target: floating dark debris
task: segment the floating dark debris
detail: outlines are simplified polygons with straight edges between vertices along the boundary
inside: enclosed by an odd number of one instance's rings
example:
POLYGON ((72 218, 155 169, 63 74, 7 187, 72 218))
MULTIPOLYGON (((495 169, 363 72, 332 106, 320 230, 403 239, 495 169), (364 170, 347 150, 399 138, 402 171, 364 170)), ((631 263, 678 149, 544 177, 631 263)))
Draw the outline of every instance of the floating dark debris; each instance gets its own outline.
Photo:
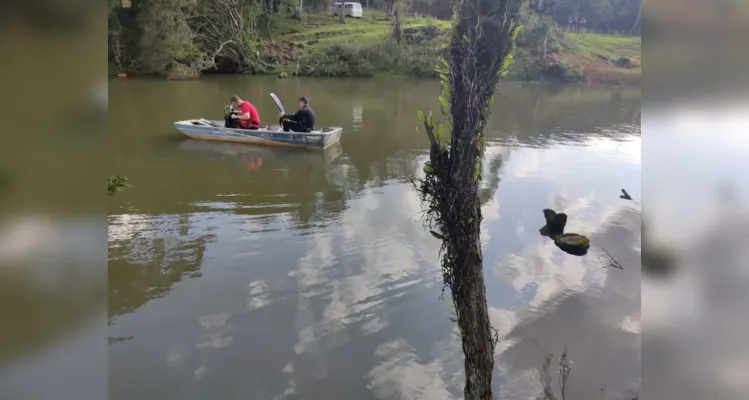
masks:
POLYGON ((586 236, 575 233, 564 233, 564 229, 567 221, 567 215, 564 213, 557 213, 550 209, 544 209, 543 211, 546 221, 546 225, 540 229, 540 235, 553 239, 556 246, 567 253, 572 255, 581 256, 586 255, 590 247, 590 241, 586 236))

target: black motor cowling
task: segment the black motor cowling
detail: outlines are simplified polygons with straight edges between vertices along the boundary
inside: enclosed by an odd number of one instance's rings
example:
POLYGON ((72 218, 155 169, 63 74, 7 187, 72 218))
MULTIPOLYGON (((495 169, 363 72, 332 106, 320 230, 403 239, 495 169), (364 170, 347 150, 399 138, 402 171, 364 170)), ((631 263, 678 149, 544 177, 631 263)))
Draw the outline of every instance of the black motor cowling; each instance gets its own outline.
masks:
POLYGON ((235 120, 232 119, 231 116, 234 112, 234 110, 232 106, 226 106, 225 109, 225 128, 234 128, 235 120))

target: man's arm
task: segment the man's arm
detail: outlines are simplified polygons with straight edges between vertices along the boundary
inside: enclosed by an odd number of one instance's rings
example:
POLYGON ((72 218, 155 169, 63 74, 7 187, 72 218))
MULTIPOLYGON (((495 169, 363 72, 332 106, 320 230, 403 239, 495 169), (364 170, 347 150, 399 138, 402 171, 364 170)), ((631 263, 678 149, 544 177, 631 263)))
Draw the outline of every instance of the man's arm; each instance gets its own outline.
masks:
POLYGON ((303 109, 300 109, 294 114, 290 116, 287 118, 293 121, 300 122, 303 120, 303 109))
POLYGON ((249 120, 250 118, 250 113, 248 112, 243 113, 240 111, 233 111, 232 114, 236 115, 236 119, 243 120, 249 120))
POLYGON ((251 110, 249 106, 247 106, 247 102, 246 104, 245 102, 241 110, 236 112, 237 115, 237 119, 242 120, 249 120, 250 118, 250 114, 251 110))

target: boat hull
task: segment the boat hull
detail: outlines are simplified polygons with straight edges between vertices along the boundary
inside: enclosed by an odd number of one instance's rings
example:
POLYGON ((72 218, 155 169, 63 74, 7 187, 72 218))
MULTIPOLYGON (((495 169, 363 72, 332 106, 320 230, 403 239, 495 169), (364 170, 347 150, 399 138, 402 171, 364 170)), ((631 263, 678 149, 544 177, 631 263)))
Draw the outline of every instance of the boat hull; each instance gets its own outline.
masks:
POLYGON ((330 163, 343 153, 340 143, 335 144, 327 148, 323 151, 297 151, 297 149, 285 147, 265 146, 258 146, 247 144, 242 144, 213 141, 184 139, 178 146, 181 150, 206 154, 212 154, 222 158, 233 158, 243 160, 260 158, 266 161, 270 160, 297 161, 308 161, 330 163))
POLYGON ((301 148, 323 150, 339 142, 343 128, 333 127, 319 127, 315 131, 306 133, 281 131, 280 126, 267 126, 258 130, 236 129, 222 127, 223 122, 219 121, 195 120, 187 120, 173 123, 180 132, 193 139, 225 142, 242 143, 258 145, 301 148))

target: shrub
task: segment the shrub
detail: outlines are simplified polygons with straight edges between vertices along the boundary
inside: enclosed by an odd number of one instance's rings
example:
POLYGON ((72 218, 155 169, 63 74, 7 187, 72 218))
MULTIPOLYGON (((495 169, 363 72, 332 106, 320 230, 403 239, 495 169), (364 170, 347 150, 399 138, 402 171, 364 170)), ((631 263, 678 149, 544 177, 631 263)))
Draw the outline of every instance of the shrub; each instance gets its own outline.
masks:
POLYGON ((547 66, 544 70, 547 75, 553 78, 555 78, 564 82, 576 82, 584 80, 584 71, 581 69, 570 64, 560 61, 555 61, 547 66))
POLYGON ((523 57, 516 60, 511 67, 508 75, 512 78, 521 81, 538 81, 542 79, 544 75, 544 71, 537 61, 523 57))
POLYGON ((167 67, 165 73, 167 79, 172 80, 192 79, 196 78, 200 75, 200 71, 199 71, 179 62, 171 62, 167 67))
POLYGON ((560 43, 555 41, 552 45, 551 48, 550 52, 556 54, 561 54, 562 50, 563 50, 561 45, 560 43))
POLYGON ((310 69, 314 66, 311 72, 300 71, 300 74, 319 76, 339 76, 368 77, 380 72, 394 72, 423 77, 436 77, 434 69, 438 61, 439 50, 417 46, 399 45, 392 41, 388 40, 379 44, 368 46, 363 46, 352 43, 336 44, 326 47, 318 54, 309 57, 302 62, 310 69))

